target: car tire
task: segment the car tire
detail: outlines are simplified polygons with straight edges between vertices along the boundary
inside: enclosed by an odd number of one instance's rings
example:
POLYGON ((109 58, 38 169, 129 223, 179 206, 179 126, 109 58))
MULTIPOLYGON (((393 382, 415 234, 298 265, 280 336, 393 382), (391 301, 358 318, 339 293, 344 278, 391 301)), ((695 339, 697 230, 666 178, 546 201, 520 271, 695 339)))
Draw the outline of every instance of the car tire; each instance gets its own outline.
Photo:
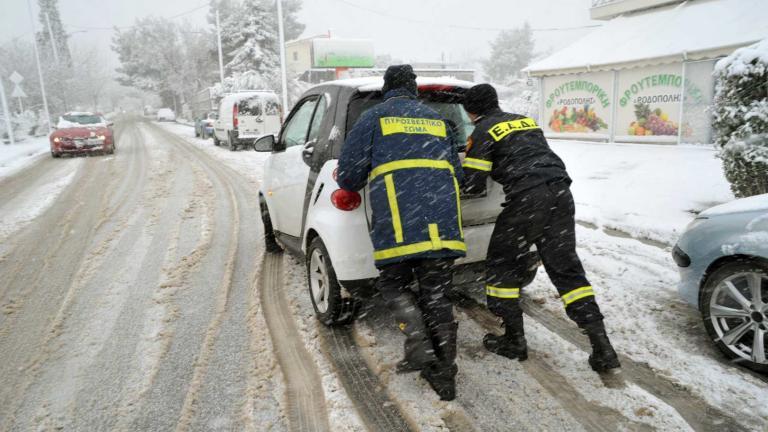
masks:
POLYGON ((768 345, 768 263, 756 260, 742 260, 725 264, 709 275, 703 284, 700 302, 700 307, 705 328, 718 349, 727 357, 750 369, 763 373, 768 372, 768 355, 765 351, 768 345), (753 349, 761 336, 764 352, 762 357, 753 355, 753 349), (754 302, 754 292, 760 292, 760 302, 754 302), (732 293, 734 288, 739 294, 732 293), (741 297, 737 301, 736 294, 741 297))
POLYGON ((220 141, 216 136, 214 132, 213 138, 213 142, 214 146, 220 146, 221 142, 220 141))
POLYGON ((230 151, 234 151, 233 152, 237 151, 237 145, 234 140, 231 132, 229 133, 228 134, 228 143, 230 151))
POLYGON ((336 277, 328 252, 319 235, 311 241, 306 256, 306 264, 308 291, 317 319, 326 326, 342 325, 350 322, 354 316, 355 304, 352 298, 343 298, 341 286, 336 277))
POLYGON ((62 156, 60 155, 62 154, 51 151, 51 154, 53 158, 59 158, 62 156))
POLYGON ((200 133, 198 132, 197 128, 195 128, 194 133, 194 137, 200 137, 200 133))
POLYGON ((260 208, 262 220, 264 227, 264 239, 267 252, 274 253, 281 252, 283 249, 277 242, 268 208, 263 198, 260 198, 260 208))

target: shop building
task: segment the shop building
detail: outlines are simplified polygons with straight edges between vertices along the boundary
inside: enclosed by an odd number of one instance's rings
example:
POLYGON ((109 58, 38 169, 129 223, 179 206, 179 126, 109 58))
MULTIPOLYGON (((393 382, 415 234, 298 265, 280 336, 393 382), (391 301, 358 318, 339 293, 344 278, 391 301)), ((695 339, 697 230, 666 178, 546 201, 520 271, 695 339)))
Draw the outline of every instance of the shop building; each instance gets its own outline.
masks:
POLYGON ((712 139, 710 107, 713 101, 715 82, 712 74, 716 61, 738 49, 768 37, 768 5, 765 0, 593 0, 589 16, 606 22, 586 36, 526 68, 528 75, 539 79, 540 97, 539 121, 549 138, 600 140, 616 142, 658 143, 711 143, 712 139))

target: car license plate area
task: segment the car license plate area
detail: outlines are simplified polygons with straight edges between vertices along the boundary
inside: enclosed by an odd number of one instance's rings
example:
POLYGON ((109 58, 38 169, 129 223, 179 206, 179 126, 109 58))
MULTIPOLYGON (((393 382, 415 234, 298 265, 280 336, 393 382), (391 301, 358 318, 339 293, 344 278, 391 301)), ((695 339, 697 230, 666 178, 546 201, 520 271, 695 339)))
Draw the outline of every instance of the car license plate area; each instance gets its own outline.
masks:
POLYGON ((99 139, 97 139, 93 138, 95 139, 90 139, 86 140, 86 144, 89 146, 97 146, 102 144, 102 141, 99 139))

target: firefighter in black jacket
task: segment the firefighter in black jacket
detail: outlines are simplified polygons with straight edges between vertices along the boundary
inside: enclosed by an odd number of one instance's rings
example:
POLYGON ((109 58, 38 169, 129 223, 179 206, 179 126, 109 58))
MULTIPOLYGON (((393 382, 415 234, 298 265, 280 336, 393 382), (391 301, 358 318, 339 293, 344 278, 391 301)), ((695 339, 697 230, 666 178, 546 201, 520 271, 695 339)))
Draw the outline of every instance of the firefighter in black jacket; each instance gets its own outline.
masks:
POLYGON ((574 202, 569 188, 571 181, 561 159, 550 149, 542 131, 532 118, 500 111, 496 90, 488 84, 479 84, 466 91, 464 106, 475 124, 475 129, 468 141, 466 157, 463 165, 465 176, 464 191, 470 195, 484 192, 488 175, 503 186, 506 197, 503 210, 497 220, 488 249, 486 268, 486 296, 489 309, 504 320, 505 334, 501 336, 489 334, 483 339, 484 346, 491 352, 521 361, 528 357, 519 297, 528 272, 527 256, 531 246, 535 245, 546 271, 559 293, 568 315, 589 337, 593 351, 588 361, 593 370, 602 372, 621 367, 616 354, 607 336, 601 313, 576 251, 574 212, 574 202))

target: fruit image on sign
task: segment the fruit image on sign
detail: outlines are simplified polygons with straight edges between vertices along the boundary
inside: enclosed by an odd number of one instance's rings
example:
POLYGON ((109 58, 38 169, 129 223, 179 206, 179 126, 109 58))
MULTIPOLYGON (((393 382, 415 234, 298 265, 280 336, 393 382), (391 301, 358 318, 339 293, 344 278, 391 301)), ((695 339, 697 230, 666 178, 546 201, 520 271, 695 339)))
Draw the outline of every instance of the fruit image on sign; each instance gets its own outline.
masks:
POLYGON ((587 104, 582 107, 577 108, 564 106, 558 108, 553 111, 549 121, 549 127, 554 132, 563 132, 592 133, 608 127, 604 120, 597 115, 593 107, 587 104))
POLYGON ((648 104, 644 103, 638 103, 634 105, 634 109, 636 120, 631 123, 628 129, 628 134, 636 136, 673 136, 678 134, 678 125, 669 119, 669 114, 664 112, 661 108, 656 108, 652 110, 648 104))

